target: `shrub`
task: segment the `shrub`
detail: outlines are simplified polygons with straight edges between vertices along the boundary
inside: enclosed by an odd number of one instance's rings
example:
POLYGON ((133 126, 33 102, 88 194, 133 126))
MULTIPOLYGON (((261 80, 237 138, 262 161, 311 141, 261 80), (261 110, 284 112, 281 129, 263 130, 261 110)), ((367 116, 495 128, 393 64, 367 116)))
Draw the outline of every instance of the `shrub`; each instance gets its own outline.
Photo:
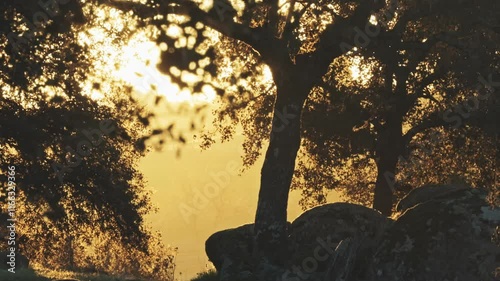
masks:
POLYGON ((205 272, 199 273, 196 275, 198 276, 191 280, 192 281, 218 281, 218 279, 217 272, 214 270, 210 270, 205 272))

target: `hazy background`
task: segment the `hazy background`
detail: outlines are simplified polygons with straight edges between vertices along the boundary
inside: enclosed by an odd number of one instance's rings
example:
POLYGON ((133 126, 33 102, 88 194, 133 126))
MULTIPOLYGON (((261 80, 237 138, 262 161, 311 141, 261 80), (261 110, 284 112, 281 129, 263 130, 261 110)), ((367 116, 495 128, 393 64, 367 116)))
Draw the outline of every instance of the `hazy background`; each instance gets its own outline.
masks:
MULTIPOLYGON (((226 170, 227 163, 235 162, 240 168, 242 164, 241 157, 242 153, 241 144, 244 136, 237 136, 233 141, 222 144, 215 144, 208 150, 202 152, 197 142, 188 142, 182 149, 181 157, 176 159, 176 150, 171 148, 160 152, 150 152, 141 162, 141 168, 148 182, 148 186, 154 189, 153 201, 159 208, 159 213, 149 216, 153 227, 161 231, 165 243, 178 248, 178 254, 176 260, 176 277, 180 280, 188 280, 199 272, 212 267, 206 256, 204 249, 204 244, 207 238, 216 231, 234 227, 253 222, 257 201, 260 178, 260 170, 262 165, 263 157, 252 167, 240 176, 231 176, 229 184, 195 214, 188 217, 188 222, 181 214, 180 207, 183 203, 193 208, 191 201, 197 189, 202 190, 205 185, 214 181, 209 174, 226 170)), ((292 192, 289 201, 288 217, 290 221, 296 218, 302 211, 298 204, 300 197, 300 192, 292 192)))

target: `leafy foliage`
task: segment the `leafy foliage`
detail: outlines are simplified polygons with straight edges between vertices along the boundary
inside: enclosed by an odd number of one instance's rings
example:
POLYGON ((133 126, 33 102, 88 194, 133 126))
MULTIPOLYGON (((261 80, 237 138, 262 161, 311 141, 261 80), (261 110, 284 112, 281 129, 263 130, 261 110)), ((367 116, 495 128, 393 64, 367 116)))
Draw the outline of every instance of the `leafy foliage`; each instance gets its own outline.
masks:
MULTIPOLYGON (((432 132, 438 132, 442 142, 450 138, 481 139, 481 146, 492 147, 497 133, 493 126, 498 106, 497 100, 493 95, 467 118, 458 117, 467 124, 458 129, 448 120, 447 110, 453 110, 470 98, 491 90, 478 86, 478 75, 486 76, 498 72, 498 16, 495 1, 487 0, 455 3, 447 0, 433 1, 408 0, 404 1, 381 1, 377 4, 364 6, 355 1, 287 1, 280 6, 277 1, 244 1, 239 4, 215 1, 212 6, 190 1, 150 1, 145 4, 113 3, 120 9, 133 11, 143 24, 155 26, 160 32, 157 42, 164 49, 161 70, 174 76, 177 83, 198 91, 203 87, 201 83, 189 85, 181 77, 181 73, 194 74, 222 94, 224 101, 214 125, 223 142, 230 139, 240 125, 245 135, 243 163, 250 167, 260 155, 270 131, 277 84, 291 77, 284 77, 283 61, 291 60, 294 65, 301 65, 304 61, 317 59, 317 68, 303 70, 310 92, 302 120, 303 143, 292 188, 303 190, 305 207, 325 202, 326 192, 335 188, 352 201, 367 205, 372 202, 373 188, 385 172, 398 174, 395 190, 398 196, 425 182, 447 182, 454 174, 461 174, 474 186, 492 186, 494 155, 483 149, 481 160, 473 155, 478 149, 463 150, 461 146, 447 147, 448 153, 432 153, 432 163, 449 169, 424 180, 407 180, 430 168, 416 148, 429 141, 424 138, 432 132), (354 42, 347 35, 352 28, 351 23, 363 23, 363 18, 372 15, 364 30, 357 29, 354 42), (396 169, 381 167, 387 157, 399 162, 396 169), (480 168, 466 171, 458 163, 469 163, 480 168), (461 159, 449 164, 454 154, 459 154, 461 159), (419 163, 409 170, 404 162, 419 163), (171 27, 180 30, 174 35, 168 32, 171 27), (321 72, 326 65, 328 72, 321 72), (397 124, 387 125, 388 120, 397 124), (267 67, 272 70, 266 76, 267 67), (397 137, 387 136, 396 133, 397 137)), ((209 147, 217 134, 210 132, 203 136, 205 147, 209 147)))
MULTIPOLYGON (((497 4, 487 0, 474 4, 468 3, 467 15, 463 15, 464 7, 438 0, 432 7, 418 4, 414 1, 397 1, 396 10, 383 10, 378 14, 379 24, 368 27, 370 31, 380 27, 380 31, 375 37, 368 37, 367 45, 334 60, 321 85, 311 90, 302 118, 302 147, 292 187, 303 191, 302 205, 306 208, 325 202, 328 191, 334 189, 341 192, 348 200, 371 206, 380 152, 375 151, 380 146, 395 150, 399 162, 397 171, 396 196, 402 196, 412 188, 428 183, 441 183, 455 180, 458 175, 475 187, 491 187, 495 185, 496 137, 498 133, 491 121, 498 117, 498 95, 490 93, 488 101, 479 101, 478 108, 459 116, 457 110, 467 101, 472 104, 479 95, 486 96, 491 89, 484 87, 478 79, 478 75, 485 77, 498 72, 498 43, 498 30, 493 23, 496 18, 491 8, 497 4), (382 133, 387 120, 394 119, 394 114, 402 118, 400 125, 401 139, 393 141, 387 139, 382 133), (450 111, 459 118, 460 124, 448 120, 450 111), (460 141, 448 143, 448 139, 461 139, 470 144, 464 147, 460 141), (431 141, 428 136, 434 134, 440 137, 431 141), (489 42, 481 46, 476 42, 489 42), (475 22, 480 17, 482 22, 475 22)), ((234 91, 235 98, 221 107, 216 125, 225 140, 236 126, 242 125, 246 137, 244 163, 251 166, 261 154, 263 143, 269 134, 274 91, 266 91, 265 83, 249 81, 248 86, 234 91), (228 117, 235 123, 221 122, 228 117), (244 95, 247 91, 255 95, 248 97, 244 95)), ((249 56, 241 52, 232 52, 231 64, 235 70, 249 56)), ((303 48, 308 45, 309 36, 300 37, 303 48)), ((226 48, 234 51, 234 45, 226 48)))
MULTIPOLYGON (((144 152, 136 149, 146 132, 142 119, 146 114, 130 96, 119 94, 130 92, 130 88, 108 78, 108 85, 102 82, 107 74, 101 65, 95 65, 101 54, 93 52, 91 44, 81 39, 100 21, 98 13, 92 13, 100 9, 101 1, 70 1, 64 4, 54 1, 54 6, 42 8, 37 1, 3 1, 0 5, 0 62, 0 116, 2 120, 0 131, 1 162, 16 166, 16 192, 19 215, 23 217, 19 233, 26 237, 21 247, 31 257, 37 257, 45 263, 60 266, 82 266, 83 262, 74 262, 75 257, 68 252, 67 241, 77 241, 71 251, 78 252, 84 244, 93 246, 91 239, 96 235, 106 235, 109 245, 117 248, 122 247, 137 257, 146 255, 152 246, 159 247, 158 237, 145 226, 144 215, 154 210, 143 178, 137 167, 137 162, 144 152), (106 92, 110 94, 100 99, 92 98, 92 94, 106 92), (103 133, 103 120, 108 120, 106 127, 110 130, 103 133), (99 142, 97 137, 97 132, 102 135, 99 142)), ((151 264, 164 267, 154 274, 153 269, 136 269, 142 274, 158 277, 173 264, 167 248, 157 250, 166 255, 158 261, 150 260, 151 264)), ((133 32, 130 28, 114 28, 106 30, 123 44, 133 32)), ((1 168, 0 180, 7 183, 6 166, 1 168)), ((6 195, 3 188, 0 200, 6 202, 6 195)), ((131 256, 121 255, 125 259, 133 260, 131 256)))
POLYGON ((219 280, 218 277, 217 272, 212 270, 206 272, 198 273, 196 278, 195 278, 190 281, 214 281, 219 280))
POLYGON ((357 53, 349 53, 332 64, 331 80, 322 90, 324 99, 317 99, 313 94, 303 122, 305 142, 303 153, 306 159, 299 163, 295 188, 306 190, 305 195, 318 194, 304 197, 303 205, 308 206, 324 202, 324 191, 333 188, 338 189, 352 201, 367 205, 372 202, 370 192, 375 183, 376 173, 387 172, 376 168, 377 164, 387 151, 396 150, 399 164, 396 172, 396 195, 402 196, 412 188, 429 183, 440 183, 453 181, 458 175, 473 186, 494 188, 495 184, 495 162, 498 157, 495 145, 497 131, 488 129, 488 118, 498 118, 498 96, 487 93, 492 90, 479 84, 478 75, 487 76, 498 71, 498 48, 488 44, 479 47, 475 42, 482 41, 498 41, 498 34, 488 25, 477 24, 470 29, 470 21, 479 18, 494 20, 486 9, 496 3, 484 1, 468 8, 468 16, 463 15, 463 7, 439 1, 432 7, 417 4, 411 1, 399 1, 397 7, 398 15, 392 24, 380 27, 382 31, 357 53), (460 117, 460 124, 446 119, 451 110, 457 115, 457 107, 472 100, 480 104, 460 117), (383 134, 387 125, 396 115, 403 119, 398 128, 402 133, 398 141, 383 134), (311 170, 316 175, 305 177, 301 170, 306 170, 311 158, 318 169, 311 170), (479 100, 478 95, 490 96, 487 101, 479 100), (334 180, 323 174, 334 174, 334 180), (448 139, 463 140, 449 143, 448 139), (321 122, 326 114, 328 122, 321 122), (353 70, 358 78, 353 80, 353 70))

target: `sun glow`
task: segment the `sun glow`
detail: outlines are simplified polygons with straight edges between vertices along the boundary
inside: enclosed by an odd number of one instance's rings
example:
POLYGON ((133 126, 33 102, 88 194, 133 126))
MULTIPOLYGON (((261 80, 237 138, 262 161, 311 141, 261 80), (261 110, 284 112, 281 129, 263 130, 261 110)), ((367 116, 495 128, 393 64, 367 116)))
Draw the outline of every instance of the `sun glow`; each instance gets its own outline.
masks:
POLYGON ((359 57, 354 57, 350 59, 351 63, 349 67, 349 71, 352 79, 358 83, 362 85, 367 85, 373 75, 370 65, 366 65, 366 63, 362 62, 361 58, 359 57))
POLYGON ((168 102, 175 103, 204 103, 213 101, 216 97, 215 92, 207 89, 203 94, 198 94, 194 95, 189 91, 185 89, 181 89, 176 85, 171 82, 171 78, 167 75, 160 73, 156 66, 160 63, 160 48, 154 42, 147 40, 145 35, 143 36, 137 36, 130 41, 128 45, 121 48, 119 58, 120 64, 116 72, 116 77, 123 80, 132 85, 135 90, 142 94, 156 94, 163 95, 168 102))
POLYGON ((192 94, 189 90, 181 89, 171 82, 171 78, 158 70, 157 66, 160 62, 161 47, 149 39, 155 31, 149 30, 140 31, 134 30, 134 35, 126 41, 126 46, 120 37, 113 36, 113 32, 123 31, 125 18, 112 15, 117 11, 111 10, 105 12, 101 10, 97 18, 105 23, 88 29, 78 35, 81 42, 91 47, 92 55, 95 59, 94 66, 98 76, 103 76, 93 80, 104 82, 97 90, 90 81, 86 87, 92 97, 96 99, 102 98, 111 88, 105 81, 121 81, 131 86, 134 92, 141 95, 154 94, 164 96, 166 101, 172 103, 196 104, 211 102, 216 99, 216 92, 206 86, 202 94, 192 94))

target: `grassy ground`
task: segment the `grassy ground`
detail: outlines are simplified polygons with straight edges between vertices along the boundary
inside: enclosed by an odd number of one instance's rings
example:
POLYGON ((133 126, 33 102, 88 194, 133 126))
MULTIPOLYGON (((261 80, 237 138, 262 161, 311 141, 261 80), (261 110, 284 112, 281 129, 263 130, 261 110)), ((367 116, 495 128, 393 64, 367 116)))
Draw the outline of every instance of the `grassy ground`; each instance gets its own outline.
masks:
POLYGON ((217 274, 215 271, 211 270, 211 271, 200 273, 198 273, 197 277, 191 280, 192 281, 218 281, 217 274))
MULTIPOLYGON (((53 271, 45 269, 39 269, 35 271, 32 269, 26 269, 16 270, 16 273, 12 273, 5 270, 0 270, 0 280, 17 281, 48 281, 60 279, 76 279, 82 281, 140 281, 142 280, 124 278, 109 276, 97 275, 81 274, 70 272, 53 271)), ((218 281, 217 274, 215 271, 211 270, 211 271, 200 273, 193 279, 190 281, 218 281)))
POLYGON ((21 269, 23 270, 18 270, 14 273, 9 272, 5 270, 0 270, 0 280, 19 281, 47 281, 51 279, 49 279, 44 277, 36 274, 33 270, 29 269, 21 269))
POLYGON ((60 279, 74 279, 82 281, 140 281, 142 280, 110 276, 103 275, 99 275, 81 274, 69 272, 59 272, 48 270, 39 270, 35 271, 31 269, 24 269, 18 270, 14 273, 9 272, 5 270, 0 270, 0 280, 17 281, 48 281, 60 279))

